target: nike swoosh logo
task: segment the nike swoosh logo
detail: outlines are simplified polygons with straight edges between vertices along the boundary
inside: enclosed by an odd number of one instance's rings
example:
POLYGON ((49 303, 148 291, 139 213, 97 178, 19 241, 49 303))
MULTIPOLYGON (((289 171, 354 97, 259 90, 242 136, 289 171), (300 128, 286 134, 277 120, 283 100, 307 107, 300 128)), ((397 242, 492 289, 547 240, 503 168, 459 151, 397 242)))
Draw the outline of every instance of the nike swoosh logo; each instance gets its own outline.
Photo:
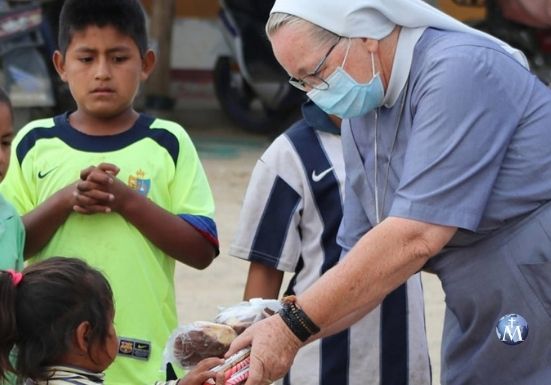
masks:
POLYGON ((45 172, 39 171, 38 174, 38 178, 41 179, 45 178, 47 175, 54 171, 57 167, 57 166, 45 172))
POLYGON ((312 175, 312 179, 314 182, 318 182, 322 179, 329 173, 333 170, 334 167, 330 167, 330 168, 325 170, 318 174, 317 175, 315 170, 313 170, 312 175))

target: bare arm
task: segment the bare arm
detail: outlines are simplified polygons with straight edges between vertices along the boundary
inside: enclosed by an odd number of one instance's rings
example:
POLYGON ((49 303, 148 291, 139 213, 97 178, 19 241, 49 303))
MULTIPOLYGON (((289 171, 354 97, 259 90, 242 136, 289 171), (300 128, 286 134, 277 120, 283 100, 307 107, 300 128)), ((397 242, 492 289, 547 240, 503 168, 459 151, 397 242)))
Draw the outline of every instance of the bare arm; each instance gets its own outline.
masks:
POLYGON ((279 295, 280 290, 284 273, 281 271, 257 262, 251 262, 249 269, 248 276, 244 293, 244 300, 248 300, 252 298, 277 299, 279 295))
POLYGON ((135 191, 123 186, 128 190, 125 197, 120 205, 114 204, 114 210, 135 226, 141 233, 164 252, 175 259, 194 268, 203 269, 210 265, 215 256, 215 250, 212 244, 205 239, 196 229, 184 220, 158 206, 153 202, 135 191))
POLYGON ((181 262, 198 269, 204 269, 211 263, 215 256, 215 247, 207 240, 192 226, 184 220, 157 205, 146 197, 131 189, 121 181, 115 177, 116 166, 108 164, 102 164, 97 167, 84 170, 81 176, 82 181, 77 185, 79 206, 75 207, 75 211, 84 214, 106 213, 106 210, 118 213, 133 225, 156 246, 171 257, 181 262))
MULTIPOLYGON (((206 358, 198 363, 195 367, 187 372, 185 376, 177 381, 176 385, 200 385, 205 383, 209 379, 214 379, 217 385, 222 385, 225 383, 224 378, 224 371, 216 372, 212 371, 211 369, 218 365, 222 364, 224 360, 217 358, 206 358)), ((159 381, 154 384, 157 385, 165 385, 169 382, 163 382, 159 381)))
POLYGON ((24 254, 26 259, 34 255, 42 249, 50 240, 58 229, 67 219, 72 210, 74 199, 73 193, 75 190, 75 183, 60 190, 30 212, 22 216, 22 220, 24 224, 26 233, 24 254))
MULTIPOLYGON (((298 296, 297 301, 311 319, 321 328, 321 332, 310 340, 324 336, 350 326, 361 316, 369 312, 383 300, 385 296, 415 273, 451 239, 457 228, 434 225, 401 218, 389 217, 363 236, 342 261, 327 272, 302 294, 298 296)), ((230 355, 243 348, 252 345, 250 369, 250 376, 245 385, 259 385, 281 377, 288 371, 298 350, 304 345, 290 330, 279 315, 275 315, 252 325, 235 340, 226 355, 230 355)))
MULTIPOLYGON (((106 212, 109 207, 97 205, 97 199, 88 199, 84 202, 80 200, 77 187, 80 181, 76 181, 58 191, 37 207, 22 217, 25 228, 26 234, 25 248, 24 252, 25 258, 29 258, 39 252, 50 240, 61 225, 63 225, 73 210, 78 209, 80 205, 90 204, 95 210, 95 212, 106 212)), ((118 167, 109 165, 103 175, 98 176, 98 182, 106 185, 112 183, 112 177, 118 173, 118 167)), ((102 191, 95 191, 95 197, 102 201, 108 202, 113 199, 112 194, 102 191)), ((87 176, 90 170, 95 168, 91 167, 81 172, 81 178, 87 176)), ((82 210, 88 213, 86 209, 82 210)))
POLYGON ((347 327, 360 317, 372 310, 393 290, 422 268, 428 260, 439 252, 455 233, 456 228, 430 224, 402 218, 390 217, 364 235, 351 250, 343 261, 324 274, 315 284, 299 297, 299 303, 305 311, 322 329, 329 326, 341 328, 347 327), (348 322, 343 325, 342 320, 347 318, 348 322))

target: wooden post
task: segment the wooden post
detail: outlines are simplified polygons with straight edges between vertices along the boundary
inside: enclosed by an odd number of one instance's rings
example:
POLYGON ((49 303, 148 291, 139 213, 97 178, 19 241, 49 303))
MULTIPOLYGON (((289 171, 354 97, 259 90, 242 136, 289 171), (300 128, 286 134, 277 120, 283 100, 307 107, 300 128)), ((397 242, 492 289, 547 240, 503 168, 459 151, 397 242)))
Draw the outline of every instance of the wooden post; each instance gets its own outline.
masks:
POLYGON ((175 10, 175 0, 154 0, 152 3, 152 8, 150 28, 150 36, 154 44, 157 55, 157 64, 155 69, 146 83, 146 108, 165 110, 173 108, 174 102, 170 95, 170 74, 172 39, 172 32, 175 10))

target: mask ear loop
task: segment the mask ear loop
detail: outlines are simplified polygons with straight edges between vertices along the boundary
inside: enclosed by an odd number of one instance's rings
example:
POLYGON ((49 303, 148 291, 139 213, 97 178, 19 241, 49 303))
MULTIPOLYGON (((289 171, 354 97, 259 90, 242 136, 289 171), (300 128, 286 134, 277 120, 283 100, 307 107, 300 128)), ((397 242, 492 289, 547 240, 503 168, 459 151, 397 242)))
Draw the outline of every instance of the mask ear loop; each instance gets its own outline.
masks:
MULTIPOLYGON (((348 43, 347 48, 343 62, 341 66, 341 68, 345 69, 344 68, 345 64, 347 60, 349 52, 351 45, 351 40, 352 39, 348 38, 348 43)), ((372 63, 372 75, 374 78, 377 74, 375 72, 374 53, 370 51, 372 63)))
POLYGON ((347 48, 343 62, 341 65, 341 68, 343 68, 343 70, 348 56, 351 45, 351 38, 348 38, 348 43, 347 48))

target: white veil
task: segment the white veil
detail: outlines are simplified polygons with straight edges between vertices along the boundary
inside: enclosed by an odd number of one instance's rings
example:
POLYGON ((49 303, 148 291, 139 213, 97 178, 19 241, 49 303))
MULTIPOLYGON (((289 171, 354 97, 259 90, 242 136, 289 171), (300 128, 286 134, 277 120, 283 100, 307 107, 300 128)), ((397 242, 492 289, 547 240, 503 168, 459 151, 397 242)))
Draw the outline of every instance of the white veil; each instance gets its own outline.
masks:
POLYGON ((393 30, 396 25, 413 28, 422 27, 434 27, 439 29, 471 33, 485 37, 496 42, 505 50, 513 55, 523 66, 528 67, 527 60, 523 53, 504 42, 488 34, 470 27, 433 7, 421 0, 280 0, 276 0, 270 13, 280 12, 297 16, 341 36, 348 37, 365 37, 379 40, 387 36, 393 30))

